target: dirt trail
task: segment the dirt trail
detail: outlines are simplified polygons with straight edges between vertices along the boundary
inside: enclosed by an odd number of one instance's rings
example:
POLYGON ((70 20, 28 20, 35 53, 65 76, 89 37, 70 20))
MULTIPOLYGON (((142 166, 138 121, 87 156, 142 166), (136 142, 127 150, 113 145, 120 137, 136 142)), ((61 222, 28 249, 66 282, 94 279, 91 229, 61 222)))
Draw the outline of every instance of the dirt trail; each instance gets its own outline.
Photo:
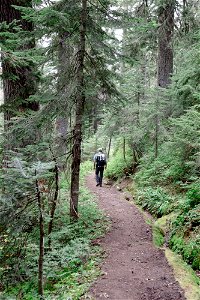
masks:
POLYGON ((181 300, 186 299, 183 292, 175 280, 171 267, 167 263, 165 256, 162 250, 158 249, 153 246, 151 228, 146 223, 142 215, 134 205, 125 200, 121 192, 110 186, 96 187, 93 174, 87 177, 87 186, 97 197, 100 208, 104 210, 111 220, 112 224, 111 229, 101 241, 101 243, 107 255, 102 265, 103 275, 91 286, 90 294, 93 298, 98 299, 127 300, 181 300))

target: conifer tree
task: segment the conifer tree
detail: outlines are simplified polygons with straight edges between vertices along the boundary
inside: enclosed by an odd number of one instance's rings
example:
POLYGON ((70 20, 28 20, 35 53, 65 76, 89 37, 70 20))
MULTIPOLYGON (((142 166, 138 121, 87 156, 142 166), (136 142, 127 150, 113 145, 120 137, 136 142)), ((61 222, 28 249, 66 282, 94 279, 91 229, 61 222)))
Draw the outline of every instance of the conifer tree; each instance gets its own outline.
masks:
POLYGON ((71 217, 78 218, 78 207, 79 185, 79 177, 81 158, 81 150, 82 132, 82 128, 83 116, 85 104, 85 87, 84 68, 86 44, 85 39, 86 41, 87 7, 87 0, 82 0, 81 5, 80 28, 80 37, 77 56, 77 86, 76 103, 75 124, 73 132, 73 141, 72 154, 71 177, 71 188, 70 209, 70 213, 71 217))
POLYGON ((158 23, 159 27, 158 32, 158 75, 157 79, 159 87, 166 88, 169 84, 171 80, 170 79, 172 75, 173 71, 173 52, 172 47, 174 27, 174 19, 175 1, 173 0, 167 0, 161 2, 159 7, 158 8, 158 23))
POLYGON ((32 7, 32 1, 2 0, 0 4, 0 20, 2 28, 5 33, 2 32, 2 66, 3 88, 4 95, 5 117, 5 130, 8 124, 7 122, 20 111, 22 112, 27 109, 30 109, 36 111, 40 108, 37 102, 28 100, 29 96, 34 94, 36 91, 36 78, 34 74, 34 66, 29 63, 27 59, 26 62, 23 57, 20 60, 20 51, 25 51, 31 49, 35 46, 35 41, 33 31, 33 22, 23 19, 22 15, 15 5, 19 6, 32 7), (28 39, 24 34, 25 31, 31 33, 28 39), (14 39, 11 44, 9 40, 10 36, 15 38, 14 39))

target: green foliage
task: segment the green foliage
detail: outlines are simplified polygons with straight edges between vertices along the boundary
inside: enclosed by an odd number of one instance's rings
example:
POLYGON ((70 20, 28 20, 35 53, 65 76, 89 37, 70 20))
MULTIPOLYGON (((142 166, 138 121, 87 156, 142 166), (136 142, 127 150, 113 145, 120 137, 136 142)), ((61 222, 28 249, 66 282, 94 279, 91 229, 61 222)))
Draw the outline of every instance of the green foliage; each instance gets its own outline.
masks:
POLYGON ((184 185, 184 189, 185 188, 188 190, 186 194, 187 199, 187 203, 189 207, 190 208, 194 208, 195 206, 200 204, 200 182, 198 178, 194 183, 186 185, 184 185))
MULTIPOLYGON (((56 212, 54 232, 51 234, 52 246, 52 251, 46 250, 44 265, 45 287, 45 299, 51 299, 53 296, 56 299, 67 299, 65 298, 79 299, 81 295, 85 293, 88 288, 90 283, 100 272, 96 263, 100 260, 101 252, 98 246, 93 246, 93 241, 103 235, 108 226, 108 222, 98 209, 96 203, 92 200, 92 196, 85 188, 81 188, 80 200, 79 221, 72 223, 66 212, 69 208, 66 199, 66 188, 69 184, 63 177, 61 185, 61 200, 56 212)), ((38 246, 37 242, 38 236, 38 231, 35 236, 29 234, 29 240, 24 249, 26 254, 24 258, 24 266, 30 266, 24 270, 20 264, 19 276, 21 277, 22 284, 17 284, 13 287, 11 282, 9 282, 9 287, 2 296, 11 297, 22 294, 25 300, 37 299, 37 272, 38 246)), ((82 176, 90 169, 92 163, 84 163, 82 170, 82 176)), ((0 269, 2 279, 2 274, 7 271, 0 269)), ((48 249, 46 244, 46 249, 48 249)))
POLYGON ((161 216, 169 214, 172 211, 177 207, 177 201, 175 197, 171 196, 165 191, 160 187, 156 188, 149 187, 139 190, 138 191, 136 197, 136 202, 140 205, 141 205, 143 209, 147 210, 153 215, 157 217, 161 217, 161 216))
POLYGON ((131 167, 133 163, 133 157, 132 157, 130 148, 126 149, 125 158, 124 160, 124 155, 122 150, 120 147, 120 149, 116 151, 116 153, 112 156, 111 160, 109 160, 107 168, 105 172, 105 176, 109 177, 107 178, 116 179, 121 178, 124 176, 128 176, 132 174, 132 167, 131 167))
POLYGON ((109 142, 109 138, 107 136, 103 135, 98 131, 98 132, 91 137, 87 139, 83 142, 83 152, 82 157, 84 161, 89 161, 93 162, 93 158, 95 153, 96 153, 98 148, 103 148, 104 152, 106 152, 108 143, 109 142))
POLYGON ((194 207, 190 207, 188 204, 187 199, 186 197, 186 201, 181 204, 180 207, 180 211, 176 219, 172 224, 173 224, 173 233, 178 233, 182 236, 186 236, 185 237, 192 235, 195 231, 196 232, 198 233, 198 229, 200 224, 200 213, 199 215, 200 208, 200 204, 199 204, 194 207))
POLYGON ((137 173, 136 178, 139 184, 147 185, 152 184, 157 184, 166 185, 170 183, 174 183, 180 186, 183 183, 188 181, 190 182, 196 179, 199 174, 199 168, 198 163, 200 139, 197 133, 200 129, 200 117, 199 106, 194 106, 181 117, 171 120, 171 133, 168 138, 168 140, 161 145, 158 157, 155 159, 152 154, 148 154, 141 159, 140 171, 137 173))
POLYGON ((155 244, 158 248, 159 247, 163 246, 164 242, 165 238, 164 240, 164 234, 162 230, 161 231, 160 227, 153 225, 153 238, 154 246, 155 244))
MULTIPOLYGON (((183 259, 195 269, 200 270, 200 237, 199 233, 200 219, 200 206, 199 202, 198 197, 196 197, 197 190, 192 188, 187 192, 185 197, 180 195, 177 202, 177 196, 169 196, 169 192, 164 191, 161 187, 156 188, 149 187, 137 191, 136 202, 143 207, 142 208, 149 211, 153 215, 159 218, 164 215, 168 216, 170 227, 166 229, 170 233, 169 244, 170 248, 174 251, 182 255, 183 259), (176 212, 176 216, 174 213, 172 219, 170 216, 170 212, 176 212)), ((154 239, 154 243, 161 246, 164 242, 163 233, 160 227, 155 226, 153 227, 154 239)), ((192 187, 196 186, 194 183, 192 187)))
POLYGON ((192 265, 193 268, 197 270, 200 270, 200 236, 198 236, 195 238, 191 238, 188 240, 184 240, 183 237, 182 237, 178 235, 173 235, 170 240, 170 246, 172 249, 174 251, 180 254, 181 254, 184 259, 188 264, 192 265))
POLYGON ((179 69, 173 77, 171 89, 174 107, 175 108, 174 113, 176 115, 184 112, 184 110, 189 108, 194 105, 199 104, 200 86, 199 81, 200 75, 198 66, 200 61, 199 56, 199 44, 200 34, 199 30, 194 30, 194 32, 191 32, 185 36, 183 40, 181 41, 177 51, 176 57, 178 64, 179 69), (185 52, 185 46, 188 49, 185 52))

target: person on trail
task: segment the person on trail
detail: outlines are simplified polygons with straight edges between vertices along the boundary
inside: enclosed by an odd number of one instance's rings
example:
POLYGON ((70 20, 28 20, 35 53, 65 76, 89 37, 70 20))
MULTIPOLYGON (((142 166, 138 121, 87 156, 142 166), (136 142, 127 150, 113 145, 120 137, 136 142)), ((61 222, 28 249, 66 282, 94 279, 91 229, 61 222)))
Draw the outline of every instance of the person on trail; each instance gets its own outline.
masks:
POLYGON ((107 166, 106 156, 103 152, 102 148, 99 148, 97 153, 94 156, 94 166, 96 178, 96 186, 98 186, 102 187, 103 174, 104 170, 107 166))

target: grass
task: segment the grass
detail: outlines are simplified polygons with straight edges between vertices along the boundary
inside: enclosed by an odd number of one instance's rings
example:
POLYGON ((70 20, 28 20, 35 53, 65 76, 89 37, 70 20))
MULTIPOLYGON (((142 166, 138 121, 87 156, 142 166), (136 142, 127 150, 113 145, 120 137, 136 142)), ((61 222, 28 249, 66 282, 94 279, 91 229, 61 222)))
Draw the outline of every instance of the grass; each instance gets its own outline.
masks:
POLYGON ((161 228, 157 226, 154 224, 152 228, 153 232, 153 242, 155 246, 160 247, 164 245, 165 240, 164 233, 161 228))

